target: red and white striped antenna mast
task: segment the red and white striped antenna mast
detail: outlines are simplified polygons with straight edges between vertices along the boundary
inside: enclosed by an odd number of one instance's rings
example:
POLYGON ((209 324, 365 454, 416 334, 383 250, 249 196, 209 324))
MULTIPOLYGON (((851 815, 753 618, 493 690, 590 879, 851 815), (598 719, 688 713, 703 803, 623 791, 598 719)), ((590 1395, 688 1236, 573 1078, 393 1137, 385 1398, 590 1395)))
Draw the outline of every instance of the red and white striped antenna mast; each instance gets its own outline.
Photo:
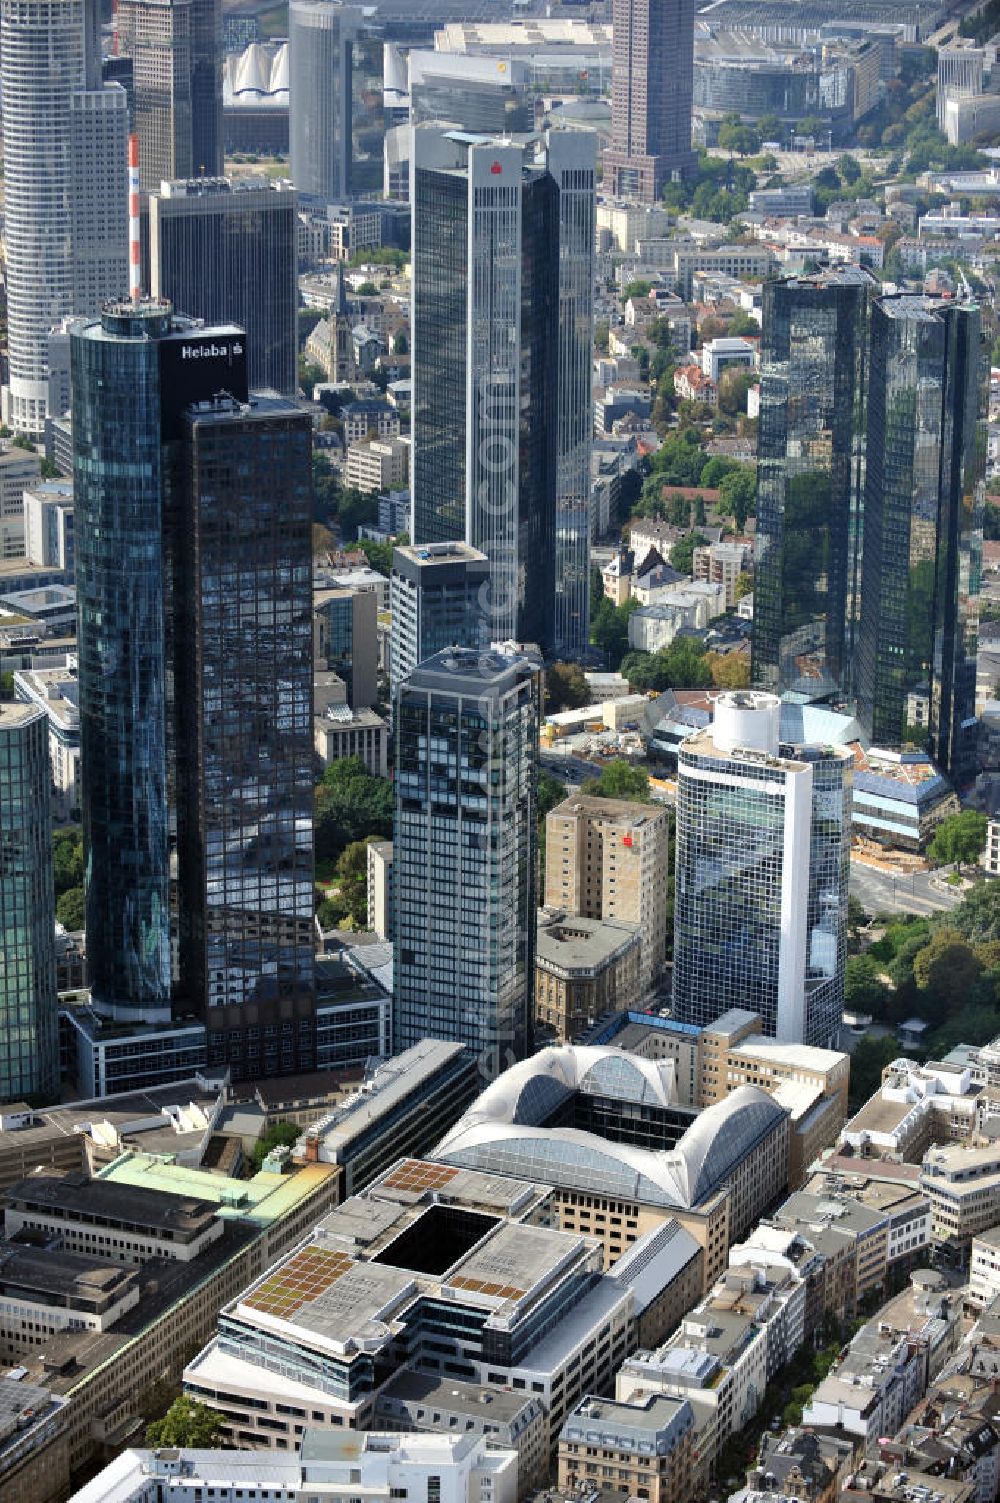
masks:
POLYGON ((141 297, 140 272, 140 189, 139 162, 139 134, 133 133, 128 136, 128 201, 129 223, 129 289, 132 302, 138 304, 141 297))

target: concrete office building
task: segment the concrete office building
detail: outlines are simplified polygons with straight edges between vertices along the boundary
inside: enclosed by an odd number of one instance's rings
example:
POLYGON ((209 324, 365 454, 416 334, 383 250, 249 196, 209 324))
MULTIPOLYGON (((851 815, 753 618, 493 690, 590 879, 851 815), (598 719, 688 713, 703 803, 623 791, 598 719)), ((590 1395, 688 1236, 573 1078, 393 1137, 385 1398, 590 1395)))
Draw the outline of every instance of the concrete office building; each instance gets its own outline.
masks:
POLYGON ((312 1068, 315 1060, 312 906, 311 426, 307 415, 276 398, 247 403, 244 336, 235 326, 201 327, 174 316, 167 302, 108 305, 100 321, 80 322, 72 331, 76 505, 79 513, 78 554, 79 667, 87 888, 87 969, 96 1010, 123 1023, 164 1025, 183 1013, 207 1025, 209 1061, 251 1078, 312 1068), (233 618, 221 583, 237 570, 249 610, 233 618), (168 831, 177 822, 176 908, 172 904, 168 831), (121 557, 137 560, 122 591, 121 557), (173 683, 189 686, 182 705, 173 695, 173 683))
POLYGON ((372 707, 377 697, 378 641, 377 619, 380 606, 376 593, 371 589, 319 588, 313 594, 314 660, 317 669, 336 674, 344 682, 347 704, 356 711, 372 707))
POLYGON ((454 1124, 476 1096, 480 1083, 473 1054, 458 1044, 428 1039, 379 1065, 365 1080, 362 1086, 309 1126, 294 1148, 294 1162, 332 1164, 338 1168, 343 1199, 358 1193, 390 1168, 403 1155, 418 1157, 430 1151, 437 1139, 454 1124))
POLYGON ((982 48, 970 45, 962 46, 951 45, 937 49, 936 104, 936 117, 939 130, 945 131, 948 101, 970 100, 982 95, 984 87, 984 75, 986 71, 986 51, 982 48))
POLYGON ((0 836, 4 850, 0 870, 0 1101, 19 1101, 30 1095, 52 1096, 59 1088, 59 1049, 56 991, 48 736, 48 723, 44 711, 33 704, 0 704, 0 836))
POLYGON ((393 695, 418 664, 453 645, 479 652, 489 647, 491 622, 486 606, 489 589, 489 562, 485 553, 461 541, 394 547, 390 589, 390 606, 392 621, 390 653, 390 680, 393 695))
POLYGON ((594 155, 589 133, 566 131, 517 139, 480 137, 428 124, 414 128, 412 203, 413 542, 418 545, 462 539, 487 555, 492 570, 487 605, 490 640, 528 641, 564 656, 582 652, 587 644, 589 597, 589 459, 591 440, 591 345, 594 236, 594 155))
POLYGON ((247 330, 247 374, 250 389, 294 397, 297 389, 297 200, 290 184, 266 179, 199 177, 193 180, 165 181, 148 195, 150 294, 168 300, 187 315, 214 324, 233 323, 247 330))
POLYGON ((665 183, 692 170, 694 160, 691 138, 694 54, 694 0, 612 0, 613 61, 612 66, 612 139, 604 154, 604 184, 613 197, 658 203, 665 183))
POLYGON ((118 53, 132 60, 132 111, 140 148, 140 178, 143 188, 155 192, 163 181, 219 176, 223 165, 221 0, 120 0, 116 13, 118 53))
POLYGON ((127 288, 126 97, 122 88, 101 85, 99 42, 94 21, 84 0, 47 0, 27 8, 14 0, 0 6, 0 25, 4 38, 0 85, 4 101, 4 228, 9 351, 8 383, 3 392, 3 419, 15 431, 41 437, 48 409, 48 337, 50 329, 69 313, 95 314, 106 299, 122 295, 127 288))
POLYGON ((14 676, 15 698, 34 705, 45 713, 47 719, 50 774, 56 812, 62 819, 78 819, 81 799, 80 772, 80 724, 78 687, 76 670, 68 667, 53 667, 19 671, 14 676))
POLYGON ((552 1186, 561 1227, 601 1237, 606 1265, 611 1267, 646 1234, 668 1222, 678 1223, 703 1252, 701 1270, 706 1288, 720 1275, 731 1243, 745 1235, 788 1184, 789 1111, 770 1095, 753 1086, 740 1086, 714 1105, 699 1112, 679 1105, 671 1065, 632 1056, 616 1048, 564 1045, 544 1048, 491 1083, 433 1151, 437 1161, 489 1173, 523 1175, 552 1186))
POLYGON ((419 1496, 439 1499, 441 1503, 516 1503, 518 1492, 518 1453, 469 1434, 401 1435, 372 1432, 361 1438, 298 1426, 297 1456, 259 1458, 247 1451, 212 1449, 173 1452, 128 1450, 111 1462, 97 1477, 72 1496, 71 1503, 149 1503, 169 1496, 181 1503, 197 1498, 239 1498, 254 1503, 279 1498, 285 1503, 313 1503, 317 1496, 332 1499, 347 1497, 352 1486, 367 1497, 419 1496))
POLYGON ((782 1042, 829 1046, 838 1031, 843 1007, 850 824, 851 753, 838 748, 780 745, 778 700, 774 695, 736 690, 718 697, 713 726, 684 740, 678 751, 677 845, 672 1009, 677 1020, 704 1026, 729 1007, 750 1007, 764 1019, 764 1031, 782 1042))
POLYGON ((601 921, 542 907, 538 913, 535 979, 535 1024, 559 1041, 570 1041, 603 1014, 618 1007, 636 1005, 640 997, 641 932, 638 926, 617 920, 601 921))
POLYGON ((362 10, 330 0, 292 0, 289 9, 289 129, 291 177, 296 188, 303 197, 317 200, 322 204, 335 204, 351 196, 353 43, 361 27, 362 10))
POLYGON ((582 917, 638 925, 641 939, 639 997, 657 982, 665 960, 669 822, 667 810, 654 806, 574 794, 550 812, 546 820, 545 877, 544 906, 582 917))
POLYGON ((368 845, 367 876, 367 925, 381 939, 392 939, 392 874, 393 854, 391 841, 374 841, 368 845))
POLYGON ((0 456, 0 561, 26 557, 24 507, 24 492, 40 480, 40 459, 38 454, 13 447, 0 456))
POLYGON ((538 667, 524 657, 450 649, 423 662, 402 684, 395 699, 396 805, 393 846, 395 1052, 428 1037, 458 1040, 474 1050, 481 1073, 490 1079, 530 1050, 535 937, 535 801, 540 692, 538 667))
POLYGON ((25 490, 22 497, 25 554, 27 561, 41 568, 58 570, 72 577, 75 565, 73 492, 71 482, 58 480, 30 484, 25 490))
POLYGON ((403 487, 407 484, 409 467, 409 444, 405 438, 392 438, 387 440, 371 439, 350 445, 347 455, 346 474, 347 484, 365 494, 378 494, 403 487))

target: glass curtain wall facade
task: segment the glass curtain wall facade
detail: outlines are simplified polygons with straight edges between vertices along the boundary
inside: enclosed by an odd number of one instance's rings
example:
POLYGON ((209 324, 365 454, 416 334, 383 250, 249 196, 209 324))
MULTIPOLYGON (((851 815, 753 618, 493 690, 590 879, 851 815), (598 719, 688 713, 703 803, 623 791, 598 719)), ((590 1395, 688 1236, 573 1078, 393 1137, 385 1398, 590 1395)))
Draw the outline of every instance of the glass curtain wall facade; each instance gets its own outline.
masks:
POLYGON ((291 177, 299 193, 325 203, 337 203, 351 193, 353 44, 361 25, 362 10, 324 0, 291 0, 289 11, 289 128, 291 177))
POLYGON ((4 393, 4 420, 18 432, 41 435, 48 407, 48 335, 69 314, 97 313, 102 299, 124 293, 127 287, 126 160, 126 97, 117 86, 101 89, 99 47, 82 0, 3 0, 0 11, 3 45, 0 60, 0 91, 3 97, 5 286, 7 301, 9 374, 4 393))
POLYGON ((55 1096, 59 1086, 59 1050, 56 984, 54 899, 50 818, 51 792, 47 714, 31 704, 0 705, 0 1102, 20 1101, 32 1095, 55 1096))
POLYGON ((787 1042, 828 1045, 839 1027, 843 1006, 850 827, 850 753, 841 750, 761 744, 757 749, 732 744, 711 728, 685 741, 678 753, 678 780, 673 996, 675 1018, 704 1027, 729 1008, 746 1008, 761 1014, 765 1032, 787 1042))
POLYGON ((140 140, 140 180, 143 188, 156 192, 161 181, 218 175, 223 167, 221 7, 218 0, 120 0, 117 10, 118 52, 132 59, 134 127, 140 140))
POLYGON ((589 486, 590 424, 589 362, 593 274, 594 156, 587 138, 568 133, 516 143, 480 139, 426 125, 414 129, 413 208, 413 331, 414 415, 413 536, 417 544, 463 539, 486 554, 492 567, 488 607, 492 640, 516 639, 568 654, 586 648, 589 592, 589 538, 585 512, 589 486))
POLYGON ((157 1021, 169 1018, 171 983, 170 941, 169 824, 167 781, 167 664, 164 579, 166 564, 162 509, 163 461, 160 426, 160 339, 170 331, 170 306, 151 304, 75 328, 71 338, 80 718, 88 978, 95 1001, 113 1012, 138 1013, 157 1021))
POLYGON ((482 1076, 491 1079, 530 1051, 534 967, 537 744, 541 687, 536 667, 523 658, 460 651, 442 653, 419 666, 402 686, 395 703, 396 749, 396 816, 393 841, 394 969, 394 1051, 398 1053, 426 1036, 460 1041, 474 1050, 482 1076))
POLYGON ((178 700, 178 893, 181 996, 204 1000, 209 1065, 228 1065, 236 1078, 251 1079, 312 1069, 315 1065, 313 934, 314 885, 312 834, 313 770, 311 516, 311 419, 290 403, 261 397, 248 406, 223 397, 187 411, 181 443, 175 608, 178 681, 187 687, 178 700))
POLYGON ((166 192, 153 192, 149 198, 150 284, 152 296, 166 298, 190 316, 212 322, 232 322, 246 328, 249 388, 293 397, 297 384, 297 218, 295 193, 277 184, 240 187, 239 180, 206 179, 170 184, 166 192))
POLYGON ((857 679, 859 717, 867 735, 878 745, 924 747, 944 771, 961 782, 974 774, 977 605, 981 567, 984 393, 979 310, 973 305, 906 296, 876 301, 872 315, 864 545, 857 679))
POLYGON ((810 699, 842 700, 850 696, 852 652, 858 612, 864 460, 867 330, 873 279, 860 268, 845 268, 812 276, 765 283, 758 452, 758 484, 752 682, 775 692, 810 699))

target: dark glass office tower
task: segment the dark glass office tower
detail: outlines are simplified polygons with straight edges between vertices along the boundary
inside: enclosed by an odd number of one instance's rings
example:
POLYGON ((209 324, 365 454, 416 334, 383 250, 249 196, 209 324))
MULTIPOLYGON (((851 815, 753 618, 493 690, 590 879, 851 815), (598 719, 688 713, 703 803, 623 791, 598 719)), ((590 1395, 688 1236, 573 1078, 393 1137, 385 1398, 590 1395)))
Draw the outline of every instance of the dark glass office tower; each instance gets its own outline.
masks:
POLYGON ((863 562, 857 674, 858 714, 865 732, 877 745, 925 747, 940 767, 958 782, 974 775, 977 608, 981 562, 985 392, 979 309, 973 304, 903 295, 879 299, 872 310, 863 562))
POLYGON ((169 819, 167 799, 167 659, 164 584, 166 564, 162 509, 164 465, 160 410, 160 342, 171 334, 170 306, 149 304, 135 308, 126 304, 96 320, 75 326, 71 338, 81 760, 83 771, 82 817, 86 864, 88 978, 95 1002, 112 1013, 163 1021, 169 1017, 171 986, 170 948, 169 819))
POLYGON ((168 1021, 172 1011, 206 1018, 212 1061, 229 1064, 235 1077, 309 1069, 314 1061, 312 945, 310 429, 308 419, 280 400, 248 403, 245 334, 234 326, 203 327, 173 315, 168 302, 108 307, 101 319, 75 324, 71 334, 84 835, 86 858, 88 968, 94 1006, 123 1022, 168 1021), (172 974, 171 939, 177 942, 178 974, 172 974))
POLYGON ((44 710, 28 703, 0 704, 0 1102, 22 1101, 35 1093, 54 1097, 59 1087, 59 1032, 56 984, 54 903, 50 809, 52 780, 48 740, 48 719, 44 710))
POLYGON ((149 247, 150 287, 154 296, 166 298, 186 314, 210 323, 234 322, 247 330, 248 382, 254 391, 270 390, 291 397, 296 391, 297 231, 296 194, 286 186, 259 179, 200 178, 170 183, 149 196, 149 247))
POLYGON ((864 454, 867 329, 873 278, 860 268, 851 267, 765 284, 758 449, 758 490, 752 659, 754 684, 808 700, 843 699, 851 694, 851 659, 858 606, 864 454))
POLYGON ((403 684, 395 701, 397 763, 393 863, 393 892, 395 936, 394 1049, 397 1053, 426 1037, 458 1040, 475 1049, 481 1073, 490 1079, 530 1052, 534 970, 537 743, 541 692, 537 666, 522 657, 450 649, 420 664, 403 684))
POLYGON ((594 153, 584 134, 567 132, 513 141, 472 136, 425 124, 414 130, 413 249, 413 536, 415 544, 464 540, 490 559, 490 639, 538 643, 545 651, 572 654, 586 647, 589 580, 586 502, 589 493, 590 403, 589 361, 593 278, 594 153))
POLYGON ((211 1065, 227 1065, 242 1079, 314 1068, 312 774, 311 419, 288 401, 256 397, 249 405, 223 396, 184 413, 177 493, 178 554, 175 591, 177 698, 177 797, 180 996, 204 1000, 211 1065))

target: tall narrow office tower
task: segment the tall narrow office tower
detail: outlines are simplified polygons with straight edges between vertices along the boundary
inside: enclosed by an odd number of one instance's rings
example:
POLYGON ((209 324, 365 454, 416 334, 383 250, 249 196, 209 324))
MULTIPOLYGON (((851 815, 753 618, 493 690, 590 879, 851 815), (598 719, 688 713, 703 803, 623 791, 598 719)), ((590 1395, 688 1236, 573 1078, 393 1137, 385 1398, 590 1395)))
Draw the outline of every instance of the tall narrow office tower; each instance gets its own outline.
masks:
POLYGON ((50 820, 51 784, 47 713, 32 704, 0 704, 0 1102, 23 1101, 28 1095, 55 1095, 59 1084, 59 1047, 55 955, 55 927, 50 820))
POLYGON ((612 0, 612 143, 604 152, 604 185, 613 196, 653 203, 659 200, 665 183, 692 170, 695 158, 691 143, 694 49, 694 0, 612 0))
POLYGON ((227 1064, 236 1078, 312 1068, 315 1056, 311 921, 311 561, 309 509, 311 459, 308 422, 284 401, 248 401, 244 333, 233 326, 201 326, 174 316, 168 302, 110 305, 99 320, 79 322, 71 331, 81 733, 89 979, 95 1008, 121 1022, 169 1022, 173 1010, 205 1019, 211 1062, 227 1064), (171 873, 171 830, 176 825, 176 882, 171 873))
POLYGON ((47 335, 69 313, 95 313, 105 298, 122 292, 127 284, 126 165, 127 100, 118 85, 101 86, 92 0, 42 0, 27 7, 16 0, 0 0, 0 90, 3 102, 6 275, 9 375, 3 395, 3 418, 14 430, 37 436, 44 432, 48 395, 47 335))
POLYGON ((419 663, 456 644, 474 651, 490 646, 490 622, 482 602, 488 595, 489 565, 486 555, 462 541, 394 547, 390 580, 391 632, 390 655, 390 685, 392 696, 419 663))
POLYGON ((322 203, 336 203, 351 194, 353 44, 361 27, 362 9, 330 0, 289 0, 289 129, 291 177, 299 194, 322 203))
POLYGON ((866 734, 880 746, 924 745, 941 768, 959 783, 974 775, 977 611, 982 541, 985 390, 980 349, 980 314, 975 304, 909 296, 878 298, 872 310, 862 579, 857 671, 858 714, 866 734))
POLYGON ((488 556, 491 572, 488 606, 492 639, 529 642, 568 654, 586 646, 589 579, 586 507, 590 436, 589 352, 593 287, 594 154, 586 133, 549 133, 542 137, 492 139, 426 125, 414 130, 412 349, 414 393, 413 540, 418 544, 462 539, 488 556))
POLYGON ((140 141, 141 187, 156 190, 162 181, 200 176, 218 176, 222 169, 222 67, 221 12, 219 0, 119 0, 117 11, 117 35, 120 54, 132 58, 134 125, 140 141))
POLYGON ((684 741, 678 752, 675 918, 672 1005, 677 1020, 703 1027, 729 1008, 745 1008, 761 1014, 766 1032, 785 1042, 830 1046, 840 1025, 843 1003, 850 838, 851 752, 842 748, 781 745, 779 735, 780 701, 770 694, 736 690, 717 699, 713 725, 684 741))
POLYGON ((490 1079, 530 1051, 535 939, 536 780, 540 693, 538 667, 524 658, 457 650, 440 653, 419 666, 403 684, 395 701, 396 748, 396 817, 394 827, 394 1049, 397 1053, 428 1036, 460 1041, 475 1049, 482 1074, 490 1079))
POLYGON ((851 267, 764 284, 752 671, 754 683, 774 692, 812 700, 840 700, 850 695, 852 654, 858 612, 864 460, 866 359, 870 300, 876 285, 868 272, 851 267))
POLYGON ((311 529, 311 418, 291 403, 277 398, 256 398, 249 404, 219 397, 188 408, 183 417, 174 606, 177 674, 185 688, 177 703, 178 892, 181 997, 204 999, 209 1065, 226 1065, 246 1079, 315 1067, 313 956, 314 879, 312 838, 313 764, 311 529))
POLYGON ((236 323, 247 330, 248 384, 253 391, 270 390, 289 397, 296 393, 297 231, 296 195, 287 185, 260 179, 200 178, 163 184, 149 196, 150 289, 153 296, 167 299, 188 315, 212 323, 236 323))

